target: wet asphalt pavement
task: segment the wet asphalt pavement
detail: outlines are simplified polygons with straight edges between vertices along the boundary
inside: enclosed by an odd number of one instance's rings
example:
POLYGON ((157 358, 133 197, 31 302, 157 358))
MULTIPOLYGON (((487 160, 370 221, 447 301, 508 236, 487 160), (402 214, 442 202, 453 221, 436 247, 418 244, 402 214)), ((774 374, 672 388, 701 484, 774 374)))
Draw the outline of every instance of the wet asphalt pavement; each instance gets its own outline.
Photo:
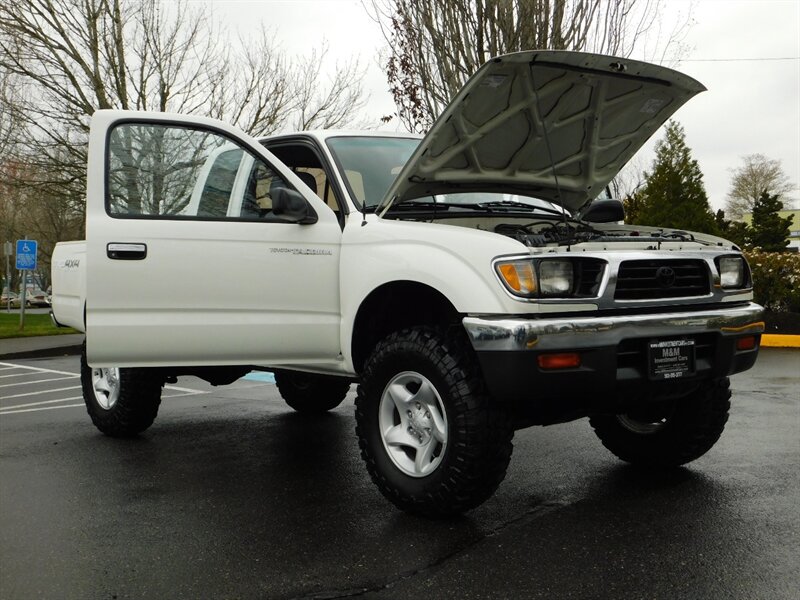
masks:
POLYGON ((0 595, 1 599, 56 598, 459 598, 734 598, 797 599, 800 581, 800 350, 764 349, 754 370, 735 377, 732 414, 721 441, 705 456, 687 467, 663 473, 642 471, 621 464, 602 447, 585 421, 517 432, 509 474, 492 500, 458 520, 434 522, 403 515, 382 499, 362 467, 354 434, 352 395, 330 415, 309 419, 287 409, 271 383, 247 379, 219 389, 188 377, 166 392, 157 423, 136 440, 114 440, 96 432, 82 406, 77 387, 78 358, 10 360, 0 365, 0 595))

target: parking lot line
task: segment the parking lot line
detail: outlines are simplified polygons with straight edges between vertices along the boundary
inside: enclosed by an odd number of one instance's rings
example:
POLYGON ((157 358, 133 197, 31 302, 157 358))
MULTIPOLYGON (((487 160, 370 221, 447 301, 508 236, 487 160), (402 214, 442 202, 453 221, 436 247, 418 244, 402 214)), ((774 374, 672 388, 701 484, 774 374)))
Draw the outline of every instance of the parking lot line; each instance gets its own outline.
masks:
POLYGON ((15 414, 57 409, 77 407, 81 407, 85 406, 83 402, 79 404, 75 404, 59 406, 54 406, 34 408, 10 411, 0 411, 0 416, 5 415, 11 414, 15 414))
POLYGON ((25 397, 34 395, 38 395, 47 393, 51 393, 70 390, 76 389, 80 389, 81 386, 71 386, 60 388, 50 389, 42 391, 29 392, 18 394, 3 396, 3 399, 7 399, 25 397))
MULTIPOLYGON (((0 384, 0 388, 16 388, 20 386, 35 384, 45 384, 52 381, 61 381, 80 378, 80 374, 52 369, 0 362, 0 370, 5 371, 15 369, 20 369, 26 372, 0 375, 2 379, 23 376, 34 376, 59 375, 61 376, 31 381, 19 381, 0 384)), ((0 415, 6 415, 64 408, 75 408, 84 406, 84 403, 76 404, 61 404, 77 400, 81 400, 83 396, 72 396, 64 398, 37 401, 0 407, 0 415)), ((82 389, 78 385, 4 395, 3 400, 17 399, 82 389)), ((163 399, 205 394, 210 393, 205 390, 200 390, 178 386, 165 385, 163 399)))
POLYGON ((24 369, 41 372, 48 373, 67 375, 77 377, 80 375, 75 373, 43 368, 24 365, 20 365, 11 363, 0 362, 0 366, 4 367, 24 369))
POLYGON ((62 402, 77 400, 82 400, 82 396, 75 396, 77 397, 64 398, 52 400, 37 402, 15 405, 4 407, 0 407, 0 414, 4 414, 4 413, 18 409, 57 403, 62 402))
MULTIPOLYGON (((44 406, 44 405, 83 399, 81 395, 73 397, 14 405, 5 407, 0 407, 0 415, 33 412, 39 410, 50 410, 60 408, 82 407, 85 403, 56 406, 44 406)), ((208 393, 200 390, 192 390, 187 388, 171 387, 166 387, 165 389, 181 391, 183 393, 166 395, 162 399, 167 399, 208 393)), ((64 388, 67 389, 76 389, 74 388, 64 388)))
POLYGON ((32 374, 27 372, 26 372, 24 373, 17 373, 5 375, 0 375, 0 379, 16 377, 28 376, 32 374))
POLYGON ((187 393, 196 394, 204 394, 209 392, 201 390, 197 390, 175 386, 167 385, 163 389, 173 390, 187 393))
MULTIPOLYGON (((183 397, 188 396, 195 395, 199 395, 208 393, 210 392, 195 390, 188 390, 182 393, 167 395, 162 395, 162 399, 183 397)), ((167 389, 176 389, 174 388, 164 388, 167 389)))
MULTIPOLYGON (((82 400, 83 396, 75 396, 73 397, 65 398, 8 406, 0 407, 0 413, 16 409, 25 408, 42 405, 75 400, 82 400)), ((164 389, 181 391, 182 393, 166 395, 162 396, 162 399, 181 397, 192 395, 198 395, 208 393, 200 390, 191 390, 187 388, 168 387, 164 389)), ((79 386, 69 388, 62 388, 62 390, 75 389, 79 389, 79 386)), ((36 392, 23 395, 33 395, 42 393, 44 392, 36 392)), ((49 393, 57 390, 48 390, 49 393)))
POLYGON ((9 387, 14 387, 34 384, 45 383, 53 381, 59 381, 69 379, 73 379, 78 377, 78 375, 73 375, 69 377, 63 377, 44 379, 40 380, 17 383, 4 384, 0 384, 0 388, 9 387))

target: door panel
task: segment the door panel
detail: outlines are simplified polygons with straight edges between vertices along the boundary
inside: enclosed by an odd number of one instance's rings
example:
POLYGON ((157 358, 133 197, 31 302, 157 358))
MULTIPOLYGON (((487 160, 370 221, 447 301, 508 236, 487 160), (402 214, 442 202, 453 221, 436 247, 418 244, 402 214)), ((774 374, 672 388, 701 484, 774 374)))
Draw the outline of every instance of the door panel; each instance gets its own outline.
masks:
POLYGON ((271 194, 277 188, 303 189, 296 177, 248 136, 217 121, 157 114, 101 110, 93 119, 90 139, 89 182, 87 213, 88 280, 87 291, 87 339, 90 364, 100 366, 167 366, 217 364, 322 364, 336 362, 339 356, 339 263, 341 231, 333 213, 320 199, 303 194, 319 218, 313 225, 294 224, 272 213, 271 194))

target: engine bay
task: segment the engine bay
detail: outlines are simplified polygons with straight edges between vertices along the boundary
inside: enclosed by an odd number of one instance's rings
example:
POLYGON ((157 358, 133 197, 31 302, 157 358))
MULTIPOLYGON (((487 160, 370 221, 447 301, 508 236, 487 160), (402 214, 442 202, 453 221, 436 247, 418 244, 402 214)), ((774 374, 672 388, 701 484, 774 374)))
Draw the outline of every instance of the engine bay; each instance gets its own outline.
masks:
POLYGON ((652 242, 658 244, 666 242, 699 242, 690 232, 661 230, 655 232, 623 229, 600 229, 589 223, 572 219, 563 220, 544 220, 525 223, 498 223, 493 227, 493 232, 513 238, 528 247, 539 248, 552 245, 566 246, 589 242, 652 242))

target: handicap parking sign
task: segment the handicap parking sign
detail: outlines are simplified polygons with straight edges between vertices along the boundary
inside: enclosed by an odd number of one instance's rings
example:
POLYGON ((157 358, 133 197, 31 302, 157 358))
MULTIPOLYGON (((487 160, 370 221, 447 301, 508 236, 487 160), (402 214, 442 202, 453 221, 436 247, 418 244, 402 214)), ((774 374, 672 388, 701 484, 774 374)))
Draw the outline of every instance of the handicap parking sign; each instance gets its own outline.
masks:
POLYGON ((38 243, 34 240, 17 240, 16 245, 16 268, 19 270, 35 270, 37 266, 37 253, 38 243))

